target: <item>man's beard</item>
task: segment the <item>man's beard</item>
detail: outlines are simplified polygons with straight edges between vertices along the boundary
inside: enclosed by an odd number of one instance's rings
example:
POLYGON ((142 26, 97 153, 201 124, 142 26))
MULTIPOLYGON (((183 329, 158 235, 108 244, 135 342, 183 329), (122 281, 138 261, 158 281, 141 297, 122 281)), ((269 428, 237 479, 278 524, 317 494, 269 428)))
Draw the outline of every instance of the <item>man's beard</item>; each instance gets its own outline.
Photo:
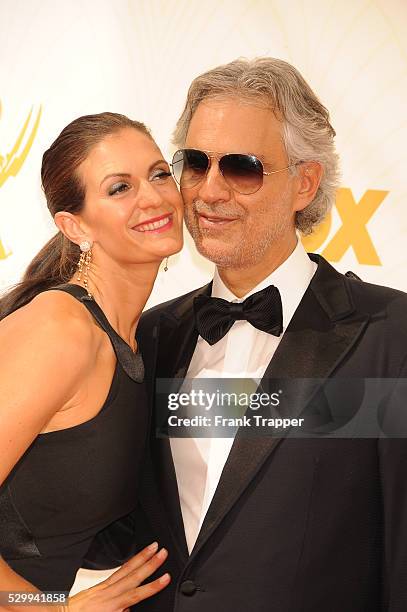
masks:
MULTIPOLYGON (((225 241, 222 246, 222 230, 216 229, 216 235, 220 238, 215 238, 211 229, 199 227, 198 213, 212 214, 220 217, 238 219, 238 223, 242 223, 242 228, 245 228, 245 219, 251 214, 235 203, 232 208, 229 204, 222 203, 213 205, 209 205, 201 200, 195 199, 190 208, 185 209, 185 224, 193 239, 198 252, 204 257, 211 261, 219 268, 235 268, 242 269, 250 267, 260 262, 271 245, 282 236, 287 226, 287 218, 283 215, 275 215, 270 226, 270 218, 267 219, 268 225, 257 227, 247 228, 247 232, 243 230, 241 240, 229 248, 227 240, 228 234, 226 228, 224 233, 225 241), (210 238, 214 239, 208 244, 210 238)), ((288 205, 288 188, 282 195, 283 205, 288 205)))

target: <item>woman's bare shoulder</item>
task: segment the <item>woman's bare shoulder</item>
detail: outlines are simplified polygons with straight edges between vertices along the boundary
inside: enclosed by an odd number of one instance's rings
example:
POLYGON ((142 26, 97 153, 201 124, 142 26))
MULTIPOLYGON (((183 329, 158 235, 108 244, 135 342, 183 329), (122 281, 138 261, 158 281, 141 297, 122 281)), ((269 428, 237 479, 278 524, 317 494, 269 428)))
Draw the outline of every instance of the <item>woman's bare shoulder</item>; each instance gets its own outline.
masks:
POLYGON ((92 316, 82 302, 70 294, 65 291, 57 290, 47 290, 39 294, 30 302, 19 311, 26 311, 27 315, 30 314, 40 315, 42 313, 47 317, 51 317, 57 319, 72 319, 87 322, 92 319, 92 316))
POLYGON ((89 319, 87 309, 78 301, 58 290, 41 294, 0 322, 0 344, 4 358, 0 364, 0 472, 0 484, 30 444, 57 412, 72 401, 92 371, 95 361, 95 327, 89 319))
POLYGON ((66 292, 58 290, 51 290, 40 293, 27 304, 13 312, 0 322, 0 341, 6 344, 10 342, 15 348, 28 341, 34 346, 41 346, 45 348, 45 344, 48 344, 48 349, 60 344, 62 339, 65 352, 74 353, 81 346, 82 359, 92 355, 96 349, 100 338, 92 316, 81 302, 66 292))

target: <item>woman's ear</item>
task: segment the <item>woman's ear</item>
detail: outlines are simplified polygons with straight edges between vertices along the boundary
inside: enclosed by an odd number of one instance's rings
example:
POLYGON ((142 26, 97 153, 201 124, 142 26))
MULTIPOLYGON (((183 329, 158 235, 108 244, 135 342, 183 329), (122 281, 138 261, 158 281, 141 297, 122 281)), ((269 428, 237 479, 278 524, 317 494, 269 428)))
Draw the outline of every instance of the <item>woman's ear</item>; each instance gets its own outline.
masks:
POLYGON ((82 241, 91 239, 88 232, 83 228, 80 218, 76 215, 65 211, 55 213, 54 217, 54 221, 59 230, 72 242, 79 245, 82 241))

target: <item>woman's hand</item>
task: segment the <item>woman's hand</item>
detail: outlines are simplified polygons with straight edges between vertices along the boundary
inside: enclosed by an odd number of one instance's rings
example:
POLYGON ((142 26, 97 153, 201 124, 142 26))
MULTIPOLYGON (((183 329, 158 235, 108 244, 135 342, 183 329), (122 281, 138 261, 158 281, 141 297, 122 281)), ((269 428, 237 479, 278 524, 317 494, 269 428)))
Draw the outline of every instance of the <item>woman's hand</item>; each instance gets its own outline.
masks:
POLYGON ((134 605, 143 600, 154 595, 170 583, 170 577, 168 573, 153 581, 142 586, 138 586, 159 568, 167 557, 167 551, 163 548, 156 554, 158 543, 153 543, 134 556, 115 572, 109 578, 95 586, 83 591, 69 598, 67 606, 62 609, 67 612, 120 612, 127 611, 131 605, 134 605))

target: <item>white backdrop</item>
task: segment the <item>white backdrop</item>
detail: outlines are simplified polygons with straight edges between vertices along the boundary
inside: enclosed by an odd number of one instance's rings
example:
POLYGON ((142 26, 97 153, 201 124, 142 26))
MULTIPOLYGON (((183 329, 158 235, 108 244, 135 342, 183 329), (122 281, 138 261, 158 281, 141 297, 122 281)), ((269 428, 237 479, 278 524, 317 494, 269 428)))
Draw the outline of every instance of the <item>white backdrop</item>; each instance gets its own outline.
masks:
MULTIPOLYGON (((17 281, 33 256, 55 231, 40 190, 39 175, 42 153, 67 123, 81 115, 109 110, 123 113, 148 124, 166 156, 171 157, 170 136, 185 99, 187 88, 196 74, 240 56, 251 57, 269 55, 284 59, 297 66, 330 111, 332 123, 337 132, 337 147, 342 159, 342 186, 334 210, 317 235, 305 241, 308 248, 323 253, 341 271, 352 269, 365 280, 407 290, 407 244, 405 167, 407 76, 407 0, 222 0, 83 0, 15 0, 11 3, 0 0, 0 290, 17 281)), ((161 271, 149 304, 153 304, 185 292, 206 282, 212 274, 212 266, 195 253, 187 236, 187 246, 181 254, 171 258, 167 274, 161 271)))
MULTIPOLYGON (((331 219, 306 246, 323 253, 341 270, 352 269, 366 280, 407 290, 407 246, 403 245, 407 227, 404 172, 407 129, 405 102, 407 95, 407 2, 403 0, 208 0, 205 4, 197 0, 79 0, 68 2, 52 0, 17 0, 12 3, 0 3, 1 79, 0 106, 0 289, 17 281, 34 254, 55 231, 38 185, 42 153, 66 124, 79 115, 110 110, 124 113, 149 124, 165 155, 171 156, 170 137, 177 117, 182 108, 189 83, 199 72, 240 56, 272 55, 286 60, 298 67, 330 110, 342 160, 343 186, 331 219), (20 146, 14 147, 31 109, 31 117, 20 146), (23 154, 25 161, 10 168, 11 163, 23 154), (24 145, 33 133, 32 146, 24 152, 24 145), (38 129, 33 132, 40 111, 38 129), (15 149, 12 161, 6 157, 15 149)), ((212 267, 194 252, 189 242, 181 255, 173 257, 167 274, 161 273, 150 303, 155 303, 198 286, 210 278, 212 267)))

